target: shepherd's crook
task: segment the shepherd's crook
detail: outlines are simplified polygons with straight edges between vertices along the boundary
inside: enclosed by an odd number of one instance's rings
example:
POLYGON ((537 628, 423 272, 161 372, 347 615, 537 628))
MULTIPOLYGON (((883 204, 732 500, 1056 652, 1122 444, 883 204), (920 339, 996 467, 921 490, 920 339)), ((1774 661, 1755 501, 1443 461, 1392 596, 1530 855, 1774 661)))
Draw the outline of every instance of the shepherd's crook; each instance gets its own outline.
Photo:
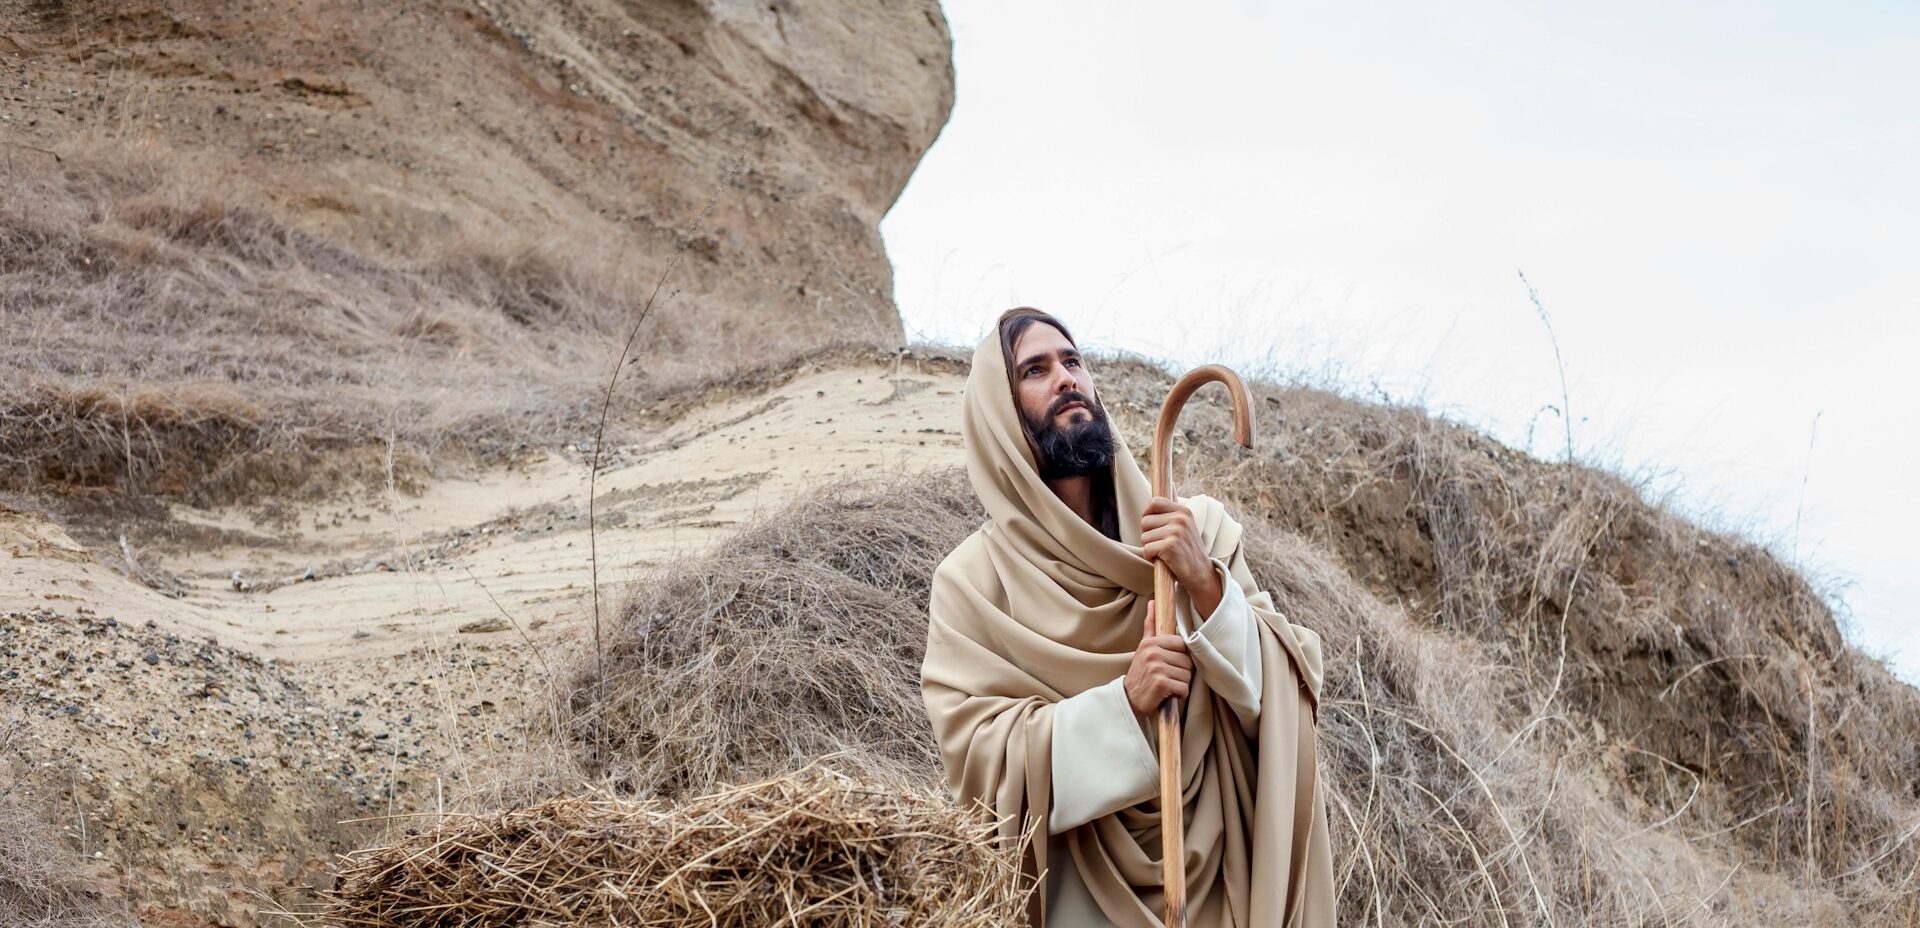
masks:
MULTIPOLYGON (((1163 841, 1163 888, 1166 907, 1165 928, 1184 928, 1187 924, 1187 899, 1184 863, 1184 825, 1180 741, 1180 700, 1170 697, 1161 704, 1158 715, 1161 826, 1163 841)), ((1151 492, 1156 496, 1172 498, 1171 469, 1171 444, 1176 418, 1190 396, 1204 384, 1217 380, 1225 385, 1231 395, 1235 440, 1244 447, 1252 448, 1251 401, 1245 385, 1233 371, 1221 365, 1207 365, 1192 370, 1178 380, 1164 402, 1155 425, 1151 453, 1151 492)), ((1155 561, 1154 590, 1157 635, 1176 634, 1175 583, 1165 562, 1155 561)))

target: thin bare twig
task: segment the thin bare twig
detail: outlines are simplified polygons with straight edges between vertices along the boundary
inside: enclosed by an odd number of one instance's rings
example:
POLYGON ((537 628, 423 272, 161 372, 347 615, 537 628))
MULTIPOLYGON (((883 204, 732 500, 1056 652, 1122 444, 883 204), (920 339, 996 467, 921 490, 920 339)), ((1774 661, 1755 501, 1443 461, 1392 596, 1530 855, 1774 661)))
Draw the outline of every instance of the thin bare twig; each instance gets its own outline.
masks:
POLYGON ((1806 458, 1799 498, 1796 507, 1791 553, 1790 558, 1794 564, 1799 565, 1798 545, 1806 492, 1810 477, 1811 461, 1817 434, 1817 426, 1822 414, 1817 410, 1810 427, 1806 458))
MULTIPOLYGON (((659 277, 633 322, 605 386, 590 462, 587 508, 589 535, 591 609, 595 651, 595 696, 597 704, 604 698, 604 641, 598 580, 596 501, 597 474, 600 468, 606 427, 616 384, 630 356, 639 332, 656 307, 662 289, 685 253, 684 243, 677 250, 659 277)), ((694 221, 693 228, 698 229, 713 207, 714 200, 709 199, 694 221)), ((604 736, 596 731, 596 750, 604 748, 598 739, 604 736)))
POLYGON ((1554 352, 1562 393, 1562 402, 1559 409, 1565 431, 1565 461, 1570 464, 1574 462, 1574 451, 1569 393, 1563 357, 1549 316, 1533 285, 1527 279, 1523 271, 1516 271, 1526 289, 1530 300, 1547 331, 1554 352))

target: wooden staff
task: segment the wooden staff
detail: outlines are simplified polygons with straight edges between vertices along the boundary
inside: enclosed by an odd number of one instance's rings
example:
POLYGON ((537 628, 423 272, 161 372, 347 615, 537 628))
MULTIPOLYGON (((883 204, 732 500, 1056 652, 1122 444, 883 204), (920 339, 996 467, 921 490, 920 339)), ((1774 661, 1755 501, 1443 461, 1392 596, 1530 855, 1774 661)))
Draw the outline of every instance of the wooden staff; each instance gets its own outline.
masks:
MULTIPOLYGON (((1169 696, 1158 709, 1161 826, 1163 839, 1163 885, 1166 907, 1165 928, 1184 928, 1187 924, 1187 898, 1184 865, 1184 812, 1180 745, 1181 713, 1180 700, 1169 696)), ((1233 371, 1221 365, 1207 365, 1192 370, 1178 380, 1164 402, 1155 425, 1151 453, 1151 490, 1154 496, 1173 498, 1171 479, 1171 445, 1177 416, 1195 389, 1215 380, 1225 384, 1231 396, 1235 440, 1244 447, 1252 448, 1251 401, 1245 385, 1233 371)), ((1154 575, 1156 635, 1177 634, 1174 578, 1164 561, 1156 561, 1154 575)))

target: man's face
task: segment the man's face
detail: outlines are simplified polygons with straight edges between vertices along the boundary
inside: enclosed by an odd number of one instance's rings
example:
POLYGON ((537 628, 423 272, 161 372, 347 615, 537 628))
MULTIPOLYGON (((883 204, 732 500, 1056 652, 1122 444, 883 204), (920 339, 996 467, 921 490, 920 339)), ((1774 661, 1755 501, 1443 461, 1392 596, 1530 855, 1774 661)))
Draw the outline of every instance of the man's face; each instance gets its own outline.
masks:
POLYGON ((1014 393, 1022 414, 1040 449, 1040 474, 1044 480, 1088 474, 1111 465, 1115 449, 1111 430, 1104 411, 1097 405, 1092 380, 1077 349, 1059 330, 1042 322, 1029 325, 1014 343, 1014 393))

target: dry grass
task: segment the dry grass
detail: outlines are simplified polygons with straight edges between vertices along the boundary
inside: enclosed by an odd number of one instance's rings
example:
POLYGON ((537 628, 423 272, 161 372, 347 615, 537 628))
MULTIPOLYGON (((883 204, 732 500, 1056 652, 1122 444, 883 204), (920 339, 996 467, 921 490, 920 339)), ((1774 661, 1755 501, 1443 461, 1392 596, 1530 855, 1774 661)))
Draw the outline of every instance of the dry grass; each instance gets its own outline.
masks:
MULTIPOLYGON (((1495 874, 1478 891, 1498 894, 1510 923, 1732 923, 1738 910, 1772 923, 1784 905, 1801 924, 1909 924, 1920 890, 1920 693, 1844 642, 1828 604, 1793 570, 1753 543, 1703 529, 1645 500, 1633 485, 1592 467, 1542 463, 1421 411, 1356 402, 1318 391, 1260 385, 1256 450, 1239 453, 1226 442, 1225 407, 1209 403, 1191 419, 1199 471, 1188 483, 1233 500, 1248 522, 1298 536, 1295 554, 1256 573, 1278 589, 1317 550, 1348 583, 1342 602, 1369 600, 1385 615, 1330 630, 1331 688, 1354 728, 1322 725, 1331 740, 1348 737, 1347 778, 1367 775, 1371 790, 1408 777, 1426 787, 1386 807, 1391 821, 1451 822, 1448 811, 1481 837, 1457 843, 1456 872, 1495 874)), ((1112 379, 1139 420, 1169 380, 1147 367, 1112 379)), ((1293 612, 1318 628, 1326 616, 1367 614, 1329 601, 1293 612)), ((1410 898, 1403 890, 1367 904, 1392 905, 1410 898)), ((1404 834, 1380 850, 1417 846, 1404 834)))
POLYGON ((344 927, 479 928, 643 925, 664 928, 756 928, 783 924, 824 928, 909 925, 931 928, 997 928, 1014 922, 1025 906, 1016 848, 1004 848, 990 815, 960 810, 934 792, 861 779, 816 765, 791 775, 729 789, 679 805, 571 797, 486 816, 452 816, 395 844, 352 855, 317 922, 344 927))
POLYGON ((36 792, 26 774, 23 744, 27 733, 19 719, 0 716, 0 923, 12 928, 117 928, 134 924, 132 917, 103 897, 85 873, 85 866, 53 822, 53 814, 46 797, 36 792))
POLYGON ((952 473, 929 479, 839 485, 819 490, 773 518, 748 528, 693 567, 636 587, 610 634, 604 682, 595 680, 590 655, 569 685, 560 724, 589 775, 624 791, 666 796, 697 794, 737 779, 775 774, 825 754, 842 753, 864 769, 926 783, 937 777, 938 761, 920 697, 917 675, 925 638, 925 603, 933 568, 982 518, 965 477, 952 473))
MULTIPOLYGON (((379 484, 384 455, 342 456, 343 449, 394 448, 402 464, 512 455, 528 448, 587 443, 598 391, 618 345, 672 252, 635 257, 621 241, 584 242, 448 232, 405 243, 365 242, 302 219, 212 154, 181 152, 156 141, 79 137, 64 148, 65 160, 40 159, 8 165, 0 182, 0 322, 10 348, 0 359, 0 488, 97 495, 112 491, 221 499, 243 492, 308 493, 348 476, 379 484)), ((674 313, 649 321, 614 404, 615 421, 637 423, 662 397, 700 378, 803 355, 839 338, 866 338, 867 331, 803 325, 690 292, 674 313), (769 345, 786 346, 780 357, 746 354, 769 345)))
MULTIPOLYGON (((1322 392, 1257 385, 1256 450, 1230 448, 1224 408, 1204 394, 1189 407, 1182 488, 1224 497, 1249 526, 1253 571, 1287 613, 1326 636, 1329 682, 1320 726, 1343 918, 1359 924, 1613 925, 1914 924, 1920 904, 1920 694, 1845 643, 1827 606, 1794 571, 1752 544, 1703 530, 1645 501, 1632 485, 1592 468, 1539 462, 1420 412, 1348 401, 1322 392)), ((561 724, 585 772, 641 794, 679 795, 837 750, 890 776, 938 777, 916 682, 930 569, 981 517, 959 472, 822 490, 699 560, 637 585, 607 663, 606 704, 595 705, 590 671, 574 679, 561 724)), ((1145 364, 1112 360, 1097 371, 1119 424, 1137 448, 1170 378, 1145 364)))

